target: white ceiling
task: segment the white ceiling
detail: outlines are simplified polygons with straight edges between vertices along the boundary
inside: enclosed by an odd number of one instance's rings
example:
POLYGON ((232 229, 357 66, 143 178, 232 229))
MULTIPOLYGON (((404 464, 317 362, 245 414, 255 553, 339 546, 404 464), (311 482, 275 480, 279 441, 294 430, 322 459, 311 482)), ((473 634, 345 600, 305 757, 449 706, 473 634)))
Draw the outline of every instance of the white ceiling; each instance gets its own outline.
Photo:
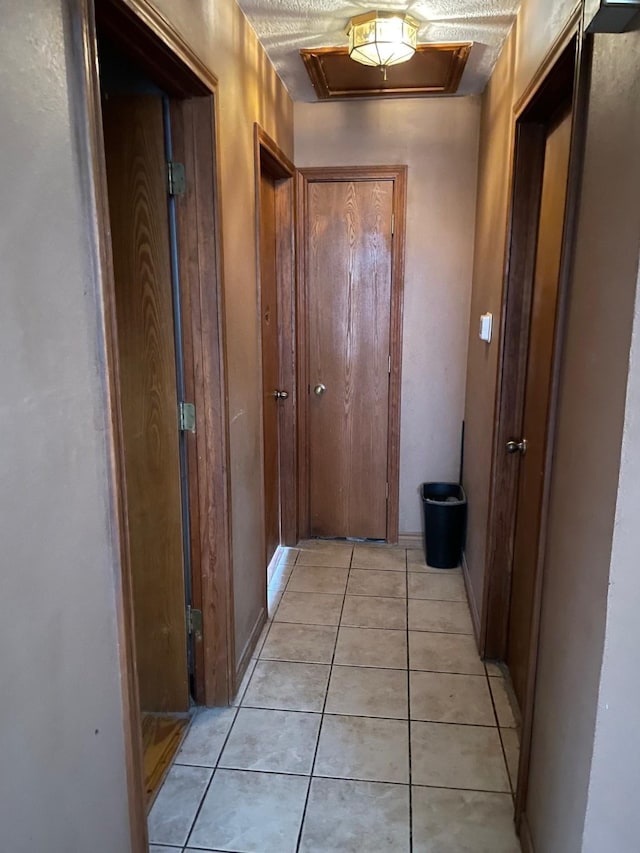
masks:
POLYGON ((421 23, 418 42, 444 42, 473 41, 474 45, 459 88, 459 94, 473 94, 482 92, 494 66, 519 6, 519 0, 411 0, 407 3, 390 0, 377 3, 372 0, 264 0, 238 0, 293 99, 301 101, 315 101, 316 97, 299 54, 301 48, 346 45, 345 27, 351 17, 373 9, 399 10, 408 12, 421 23))

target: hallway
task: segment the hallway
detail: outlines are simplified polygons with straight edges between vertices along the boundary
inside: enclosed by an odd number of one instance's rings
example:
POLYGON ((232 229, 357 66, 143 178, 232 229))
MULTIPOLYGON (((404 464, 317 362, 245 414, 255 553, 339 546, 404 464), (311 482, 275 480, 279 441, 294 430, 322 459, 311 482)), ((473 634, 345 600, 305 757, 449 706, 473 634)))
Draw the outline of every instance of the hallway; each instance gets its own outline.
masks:
POLYGON ((512 828, 512 789, 517 768, 517 732, 500 670, 484 666, 477 655, 461 572, 428 569, 421 551, 395 547, 314 541, 284 552, 269 584, 270 616, 233 708, 200 709, 149 816, 151 853, 205 850, 265 853, 353 853, 382 851, 424 853, 514 853, 520 849, 512 828))

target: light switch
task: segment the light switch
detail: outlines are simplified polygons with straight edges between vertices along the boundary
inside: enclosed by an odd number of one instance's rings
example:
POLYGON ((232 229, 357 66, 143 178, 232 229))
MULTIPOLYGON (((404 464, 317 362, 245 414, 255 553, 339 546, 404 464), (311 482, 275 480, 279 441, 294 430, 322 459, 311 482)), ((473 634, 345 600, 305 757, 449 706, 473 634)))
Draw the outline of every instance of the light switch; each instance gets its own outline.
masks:
POLYGON ((488 313, 481 315, 480 322, 479 335, 480 339, 488 343, 491 341, 492 335, 492 313, 488 313))

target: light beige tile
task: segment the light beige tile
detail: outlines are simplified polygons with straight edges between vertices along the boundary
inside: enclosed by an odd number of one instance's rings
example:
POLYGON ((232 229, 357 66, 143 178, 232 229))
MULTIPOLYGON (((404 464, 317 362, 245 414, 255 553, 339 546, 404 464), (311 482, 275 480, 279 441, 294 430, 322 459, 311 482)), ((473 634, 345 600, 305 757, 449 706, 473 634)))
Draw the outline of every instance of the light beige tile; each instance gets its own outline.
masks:
POLYGON ((346 595, 341 621, 341 625, 356 627, 406 629, 406 603, 404 599, 381 597, 355 596, 346 595))
POLYGON ((485 666, 487 675, 491 677, 504 677, 503 672, 498 663, 490 661, 485 661, 485 666))
POLYGON ((408 697, 407 672, 402 670, 340 666, 334 666, 332 670, 325 709, 326 713, 361 716, 371 716, 404 719, 408 718, 408 697))
POLYGON ((473 630, 468 607, 465 602, 452 602, 410 599, 408 603, 408 609, 409 629, 415 631, 432 631, 444 633, 472 634, 473 630))
POLYGON ((513 827, 513 807, 511 798, 508 794, 416 787, 412 788, 413 853, 519 853, 520 849, 513 827))
POLYGON ((263 628, 257 641, 253 651, 252 658, 258 658, 267 636, 271 627, 271 623, 268 619, 263 627, 263 628))
POLYGON ((406 667, 407 659, 407 635, 405 630, 355 628, 343 626, 339 628, 334 663, 342 665, 380 667, 400 669, 406 667))
POLYGON ((410 675, 410 698, 411 718, 417 720, 490 726, 496 724, 486 676, 412 671, 410 675))
POLYGON ((440 569, 426 565, 423 549, 407 549, 407 565, 409 571, 418 572, 425 572, 432 573, 436 575, 461 575, 461 571, 460 567, 453 569, 440 569))
POLYGON ((192 722, 187 735, 175 759, 176 763, 188 765, 194 765, 214 767, 218 759, 226 737, 234 721, 237 711, 235 707, 222 708, 203 708, 198 711, 192 722))
POLYGON ((376 853, 409 853, 409 786, 383 783, 313 778, 303 828, 300 849, 301 853, 376 853))
POLYGON ((346 543, 321 540, 311 540, 300 544, 298 557, 295 565, 339 567, 350 567, 353 546, 346 543))
POLYGON ((374 547, 363 545, 356 545, 354 549, 352 564, 352 568, 372 569, 400 571, 404 572, 406 569, 406 553, 404 549, 399 549, 387 547, 374 547))
POLYGON ((327 715, 323 719, 313 775, 363 780, 407 783, 409 779, 408 736, 408 725, 406 721, 346 716, 327 715))
POLYGON ((515 792, 517 785, 517 779, 519 763, 520 749, 520 738, 517 730, 512 728, 505 728, 500 730, 500 735, 502 740, 512 791, 515 792))
POLYGON ((281 622, 274 622, 260 654, 261 659, 265 659, 317 663, 331 663, 338 629, 334 626, 314 625, 303 625, 281 622))
POLYGON ((268 616, 271 621, 274 618, 285 591, 286 586, 278 586, 274 587, 270 586, 267 591, 267 604, 268 616))
POLYGON ((509 785, 497 728, 414 721, 411 725, 412 777, 414 784, 441 787, 508 792, 509 785))
POLYGON ((454 575, 439 575, 425 572, 421 573, 409 571, 408 576, 408 597, 416 599, 428 599, 448 601, 466 601, 466 595, 463 578, 460 574, 454 575))
POLYGON ((234 707, 239 706, 245 693, 254 671, 257 661, 256 659, 251 659, 243 676, 242 680, 235 697, 230 701, 230 705, 234 707))
POLYGON ((216 772, 188 842, 195 848, 235 851, 246 853, 295 853, 309 782, 307 777, 246 771, 220 770, 216 772))
POLYGON ((407 594, 406 577, 404 573, 379 570, 351 569, 346 592, 351 595, 363 595, 405 598, 407 594))
POLYGON ((336 595, 316 593, 297 592, 286 590, 274 618, 275 622, 286 622, 303 624, 332 625, 338 625, 343 601, 343 595, 336 595))
POLYGON ((325 567, 317 566, 296 566, 292 573, 287 586, 288 590, 299 592, 308 592, 338 594, 344 594, 350 569, 344 568, 325 567))
POLYGON ((186 843, 188 834, 213 772, 208 768, 174 765, 170 770, 157 796, 148 818, 149 842, 158 844, 181 845, 186 843))
POLYGON ((499 726, 505 728, 515 728, 517 724, 514 712, 512 706, 512 701, 509 695, 505 680, 504 678, 489 678, 489 681, 494 703, 499 726))
POLYGON ((321 720, 321 714, 247 708, 239 709, 238 715, 220 760, 219 767, 298 774, 310 774, 321 720))
POLYGON ((322 664, 295 663, 279 661, 259 660, 242 702, 243 707, 255 707, 271 709, 322 712, 329 675, 330 667, 322 664))
POLYGON ((478 675, 484 675, 484 668, 477 651, 475 640, 471 635, 454 634, 420 631, 409 631, 409 660, 411 669, 439 672, 448 672, 478 675))
POLYGON ((281 549, 281 554, 280 559, 278 563, 279 566, 286 565, 290 566, 296 563, 299 552, 297 548, 283 546, 281 549))

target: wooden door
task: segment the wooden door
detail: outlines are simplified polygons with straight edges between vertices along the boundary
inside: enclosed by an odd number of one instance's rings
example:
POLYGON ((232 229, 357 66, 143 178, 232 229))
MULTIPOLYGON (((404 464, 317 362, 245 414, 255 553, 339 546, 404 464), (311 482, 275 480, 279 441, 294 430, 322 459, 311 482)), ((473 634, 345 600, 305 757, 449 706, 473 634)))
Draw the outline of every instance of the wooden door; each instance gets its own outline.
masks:
POLYGON ((277 276, 276 229, 276 189, 274 179, 262 169, 260 175, 260 263, 262 367, 264 484, 265 506, 266 560, 268 565, 280 542, 280 488, 279 465, 279 399, 276 395, 279 390, 279 344, 277 276))
POLYGON ((562 118, 551 126, 546 140, 532 304, 523 425, 523 437, 526 441, 526 452, 521 456, 507 647, 507 660, 515 692, 521 708, 524 704, 534 597, 534 590, 540 530, 553 355, 570 147, 572 115, 565 112, 562 118))
POLYGON ((391 319, 393 180, 329 180, 309 182, 306 215, 306 286, 309 398, 308 417, 309 499, 310 532, 312 536, 386 539, 387 531, 390 331, 391 319))
POLYGON ((116 297, 120 389, 125 463, 127 517, 132 579, 137 671, 142 709, 155 712, 187 710, 189 706, 177 406, 176 376, 162 101, 158 96, 109 97, 102 106, 116 297))

